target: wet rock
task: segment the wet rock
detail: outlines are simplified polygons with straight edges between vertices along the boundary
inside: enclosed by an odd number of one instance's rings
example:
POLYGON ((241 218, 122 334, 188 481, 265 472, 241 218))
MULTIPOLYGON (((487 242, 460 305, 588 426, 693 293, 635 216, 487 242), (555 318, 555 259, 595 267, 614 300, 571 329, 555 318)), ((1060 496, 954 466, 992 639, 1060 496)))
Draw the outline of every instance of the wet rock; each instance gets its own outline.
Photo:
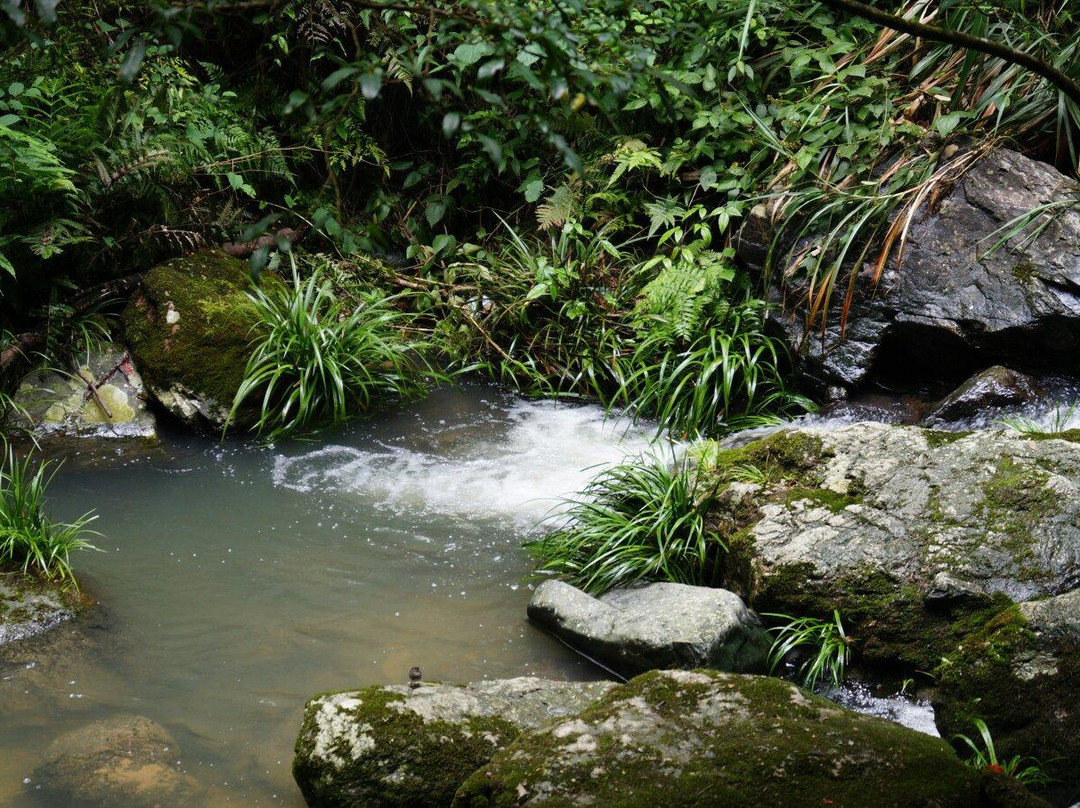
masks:
POLYGON ((54 584, 46 583, 17 571, 0 571, 0 646, 37 636, 73 619, 87 603, 77 593, 54 584))
MULTIPOLYGON (((1075 372, 1075 346, 1080 338, 1080 211, 1070 208, 1055 217, 1032 239, 1033 230, 1013 236, 997 250, 988 249, 1002 238, 1007 224, 1047 203, 1068 201, 1077 193, 1076 183, 1052 167, 1006 149, 997 149, 975 166, 933 213, 923 213, 910 230, 900 265, 890 264, 876 289, 860 288, 842 337, 839 311, 831 313, 826 328, 805 329, 802 314, 776 319, 791 346, 801 346, 806 381, 822 389, 834 383, 855 389, 872 377, 917 384, 936 379, 958 382, 979 368, 999 362, 1026 372, 1075 372)), ((747 257, 751 262, 759 258, 750 238, 747 257)))
POLYGON ((657 583, 635 588, 614 590, 597 599, 562 581, 549 580, 540 584, 528 605, 528 618, 583 654, 627 677, 652 669, 707 667, 725 671, 764 672, 770 642, 760 622, 737 595, 726 590, 669 583, 657 583))
POLYGON ((576 713, 614 686, 609 682, 567 683, 524 677, 515 679, 478 682, 463 686, 424 683, 415 689, 404 686, 384 686, 318 696, 307 703, 293 766, 294 777, 310 806, 412 806, 448 804, 461 781, 524 731, 576 713))
MULTIPOLYGON (((523 734, 465 781, 455 799, 454 806, 523 805, 621 805, 660 806, 837 805, 970 806, 984 804, 981 775, 961 762, 946 742, 879 719, 854 713, 778 679, 696 671, 654 671, 616 688, 578 715, 523 734)), ((1002 804, 1043 804, 1027 795, 1002 804)))
POLYGON ((143 716, 117 716, 67 733, 56 740, 46 752, 46 761, 34 771, 29 788, 37 786, 50 798, 67 805, 135 808, 166 805, 199 805, 200 789, 195 779, 174 767, 180 751, 174 739, 163 727, 143 716))
POLYGON ((766 472, 764 483, 732 482, 721 486, 712 519, 722 527, 729 549, 729 587, 745 594, 755 610, 824 618, 839 610, 862 663, 898 663, 936 676, 934 706, 941 735, 975 734, 974 719, 981 718, 991 727, 1000 757, 1029 756, 1046 761, 1063 794, 1080 794, 1080 714, 1074 696, 1080 689, 1080 485, 1080 444, 1060 437, 1020 435, 1010 431, 986 431, 963 434, 878 424, 858 424, 833 430, 805 429, 783 433, 717 456, 713 472, 722 484, 724 469, 751 462, 766 472))
POLYGON ((1080 775, 1074 762, 1080 757, 1080 708, 1075 697, 1080 685, 1080 589, 1066 594, 1008 607, 963 638, 939 666, 934 701, 938 727, 945 734, 963 733, 974 735, 974 719, 982 719, 991 728, 999 760, 1018 756, 1038 760, 1051 781, 1044 794, 1055 804, 1072 805, 1080 794, 1080 775))
MULTIPOLYGON (((975 600, 1001 593, 1016 601, 1071 591, 1080 581, 1080 469, 1080 444, 1058 439, 1035 440, 1007 431, 948 433, 865 422, 829 430, 807 428, 766 439, 778 453, 786 441, 818 446, 814 467, 785 470, 774 465, 772 483, 745 489, 755 514, 740 551, 752 553, 754 601, 787 602, 787 591, 829 590, 836 597, 858 582, 868 592, 881 576, 908 590, 920 602, 939 587, 938 574, 952 576, 954 589, 966 589, 975 600)), ((747 456, 766 451, 770 444, 738 450, 747 456)), ((746 462, 735 456, 726 456, 726 463, 746 462)))
MULTIPOLYGON (((166 262, 147 273, 123 314, 124 334, 152 396, 169 412, 191 426, 220 430, 226 422, 233 399, 241 383, 259 321, 253 304, 246 294, 250 284, 246 263, 217 251, 207 251, 166 262)), ((241 419, 251 421, 251 412, 244 412, 241 419)))
POLYGON ((14 426, 28 429, 38 436, 80 438, 123 438, 156 439, 156 422, 145 402, 146 396, 141 378, 126 350, 114 343, 91 351, 74 374, 62 374, 49 370, 34 371, 23 380, 15 396, 15 404, 26 414, 15 413, 14 426), (88 384, 96 384, 96 398, 88 391, 88 384))
POLYGON ((1017 407, 1034 400, 1043 392, 1035 378, 999 365, 995 365, 975 375, 940 402, 927 419, 929 425, 973 418, 990 410, 1006 407, 1017 407))

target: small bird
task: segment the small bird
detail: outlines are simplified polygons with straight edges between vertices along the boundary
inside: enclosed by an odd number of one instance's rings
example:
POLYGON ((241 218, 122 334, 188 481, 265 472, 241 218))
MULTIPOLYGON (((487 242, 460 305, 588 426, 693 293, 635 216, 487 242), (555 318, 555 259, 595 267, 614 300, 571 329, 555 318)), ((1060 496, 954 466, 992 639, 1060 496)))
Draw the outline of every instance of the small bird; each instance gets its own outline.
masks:
POLYGON ((420 687, 422 676, 422 669, 418 666, 413 666, 409 671, 409 687, 413 689, 420 687))

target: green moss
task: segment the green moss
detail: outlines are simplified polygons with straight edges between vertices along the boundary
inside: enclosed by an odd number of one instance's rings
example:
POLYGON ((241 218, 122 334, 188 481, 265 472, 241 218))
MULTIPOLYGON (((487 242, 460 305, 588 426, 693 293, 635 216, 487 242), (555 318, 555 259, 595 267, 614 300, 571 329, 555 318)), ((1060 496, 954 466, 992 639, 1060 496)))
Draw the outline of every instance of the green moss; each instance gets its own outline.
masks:
POLYGON ((807 501, 816 507, 824 507, 834 513, 838 513, 851 505, 861 503, 863 498, 860 494, 844 493, 839 493, 830 489, 816 488, 812 489, 802 488, 794 488, 787 493, 784 500, 787 505, 801 501, 807 501))
POLYGON ((1014 278, 1023 283, 1028 283, 1034 280, 1037 276, 1037 268, 1030 260, 1025 258, 1019 261, 1012 267, 1011 272, 1014 278))
POLYGON ((717 488, 740 478, 755 478, 766 485, 790 484, 797 482, 803 485, 815 485, 820 482, 822 461, 830 455, 824 450, 821 438, 803 432, 783 431, 752 442, 743 447, 732 449, 724 449, 709 441, 695 451, 701 478, 717 488))
POLYGON ((1010 606, 969 629, 941 659, 934 672, 937 678, 934 701, 936 723, 944 738, 960 733, 972 735, 974 719, 983 719, 992 731, 999 760, 1016 755, 1039 758, 1048 774, 1057 781, 1045 795, 1053 802, 1071 804, 1080 785, 1080 773, 1074 765, 1080 757, 1080 709, 1075 698, 1080 689, 1080 649, 1074 637, 1037 637, 1017 607, 1010 606), (1023 674, 1025 666, 1036 666, 1043 674, 1023 674))
POLYGON ((256 310, 247 295, 250 285, 246 264, 221 252, 208 251, 172 260, 153 269, 144 277, 141 287, 125 310, 122 320, 125 338, 146 381, 153 386, 165 388, 178 383, 227 407, 239 387, 250 352, 250 345, 259 325, 256 310), (170 311, 176 320, 169 323, 170 311))
POLYGON ((811 564, 797 564, 777 567, 758 580, 750 604, 758 611, 827 618, 838 609, 862 662, 900 664, 922 670, 931 670, 943 655, 955 647, 957 640, 1013 603, 1005 595, 971 596, 959 602, 932 606, 926 603, 923 593, 913 585, 903 585, 884 571, 869 569, 825 581, 813 579, 811 564))
POLYGON ((297 743, 292 773, 309 804, 331 807, 375 804, 389 806, 448 805, 460 783, 477 768, 488 761, 498 747, 515 739, 520 731, 511 723, 498 717, 468 716, 459 723, 442 720, 425 721, 413 711, 397 706, 406 704, 409 696, 376 686, 354 693, 356 705, 340 709, 339 714, 348 716, 350 726, 369 736, 374 745, 371 751, 357 758, 348 733, 337 733, 335 743, 321 759, 312 753, 319 733, 317 703, 329 693, 310 700, 297 743), (337 757, 339 764, 326 759, 337 757))
POLYGON ((1018 463, 1011 458, 1004 457, 999 462, 993 474, 983 485, 987 534, 1000 536, 1000 547, 1010 553, 1020 567, 1021 577, 1041 575, 1041 570, 1034 564, 1029 572, 1026 563, 1035 560, 1032 536, 1032 527, 1059 508, 1058 497, 1048 486, 1049 474, 1038 468, 1018 463))
POLYGON ((953 431, 926 429, 921 431, 929 448, 936 448, 956 442, 972 434, 970 431, 953 431))
POLYGON ((618 687, 581 713, 573 722, 524 735, 463 783, 454 806, 513 806, 543 793, 542 803, 549 806, 612 805, 746 806, 751 805, 878 805, 882 794, 903 794, 905 804, 974 805, 979 775, 963 766, 943 741, 845 710, 773 678, 702 673, 700 681, 677 682, 661 672, 651 672, 618 687), (628 735, 641 714, 654 714, 660 719, 628 735), (712 712, 718 716, 714 725, 706 718, 699 727, 690 717, 712 712))
POLYGON ((1059 432, 1024 432, 1024 439, 1039 441, 1052 440, 1063 440, 1074 443, 1080 443, 1080 429, 1072 429, 1059 432))

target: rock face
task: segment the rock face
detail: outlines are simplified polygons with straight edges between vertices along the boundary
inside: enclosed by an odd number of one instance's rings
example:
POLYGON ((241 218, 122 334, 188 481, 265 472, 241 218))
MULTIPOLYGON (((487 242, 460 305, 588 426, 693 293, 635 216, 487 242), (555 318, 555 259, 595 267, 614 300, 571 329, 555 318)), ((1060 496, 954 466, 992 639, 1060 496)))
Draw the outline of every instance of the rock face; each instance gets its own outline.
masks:
POLYGON ((77 594, 42 583, 19 572, 0 570, 0 646, 39 635, 73 618, 84 604, 77 594))
POLYGON ((155 419, 145 404, 145 393, 142 380, 126 351, 117 345, 107 345, 90 352, 74 375, 64 375, 51 371, 35 371, 24 379, 15 396, 15 404, 27 413, 28 419, 17 415, 14 420, 15 426, 26 427, 39 436, 156 439, 155 419), (96 398, 89 392, 87 384, 95 384, 96 398))
MULTIPOLYGON (((1047 203, 1066 201, 1077 191, 1075 183, 1052 167, 1001 148, 987 156, 966 175, 936 213, 926 215, 911 228, 900 266, 888 267, 874 295, 858 302, 844 340, 839 340, 839 316, 834 316, 825 334, 811 333, 805 350, 806 374, 824 388, 832 383, 854 388, 872 372, 893 370, 900 364, 917 377, 936 378, 1002 362, 1022 370, 1076 371, 1074 347, 1080 337, 1080 211, 1070 209, 1055 218, 1032 240, 1035 227, 1010 239, 999 250, 989 250, 1007 234, 1007 224, 1047 203)), ((781 320, 793 345, 801 344, 802 331, 794 321, 781 320)), ((758 255, 751 244, 742 249, 751 261, 758 255)))
POLYGON ((978 373, 941 401, 927 419, 928 425, 969 419, 1005 407, 1015 407, 1035 400, 1042 392, 1038 382, 1028 375, 997 365, 978 373))
POLYGON ((200 790, 195 780, 172 765, 181 754, 175 741, 163 727, 142 716, 119 716, 89 725, 61 736, 47 750, 46 761, 34 771, 29 787, 37 786, 58 804, 134 808, 168 805, 192 805, 200 803, 200 790))
POLYGON ((172 260, 149 271, 123 313, 124 334, 151 394, 167 410, 189 425, 220 430, 224 425, 250 355, 250 345, 259 323, 254 305, 245 293, 251 286, 245 263, 214 250, 172 260))
POLYGON ((321 695, 308 702, 298 739, 292 772, 309 806, 419 806, 449 804, 458 785, 478 767, 485 764, 497 750, 514 740, 521 732, 576 713, 612 688, 611 682, 565 683, 526 677, 456 686, 424 683, 414 690, 400 685, 321 695))
POLYGON ((993 431, 960 434, 878 424, 856 424, 829 432, 811 429, 779 434, 737 449, 702 457, 702 473, 719 475, 719 504, 710 517, 731 549, 728 586, 745 595, 756 610, 823 617, 838 608, 861 661, 895 663, 935 674, 938 729, 943 736, 974 732, 972 721, 980 717, 991 727, 1000 757, 1030 756, 1043 760, 1065 794, 1080 787, 1080 709, 1075 708, 1080 674, 1080 444, 1062 437, 993 431), (764 484, 725 482, 725 470, 749 462, 766 471, 764 484))
POLYGON ((705 667, 734 672, 764 672, 770 642, 759 620, 734 593, 725 590, 665 583, 612 591, 597 599, 564 582, 548 579, 537 588, 528 606, 528 618, 577 650, 622 675, 631 676, 656 668, 690 668, 705 667))
MULTIPOLYGON (((654 671, 618 687, 583 712, 521 735, 469 778, 458 791, 454 806, 525 805, 697 806, 804 805, 885 806, 972 806, 984 804, 980 774, 962 763, 946 742, 847 710, 778 679, 695 671, 654 671)), ((1010 804, 1038 805, 1042 802, 1022 795, 1010 804)))

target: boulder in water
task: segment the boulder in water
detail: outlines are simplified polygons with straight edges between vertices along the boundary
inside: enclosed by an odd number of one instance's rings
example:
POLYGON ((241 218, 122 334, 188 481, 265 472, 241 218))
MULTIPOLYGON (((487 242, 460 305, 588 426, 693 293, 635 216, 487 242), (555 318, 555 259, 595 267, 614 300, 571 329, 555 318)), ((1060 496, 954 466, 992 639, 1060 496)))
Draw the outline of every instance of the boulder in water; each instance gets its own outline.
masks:
POLYGON ((583 654, 622 675, 631 676, 656 668, 708 668, 739 672, 764 672, 770 642, 757 616, 748 610, 739 596, 726 590, 669 583, 659 583, 610 591, 597 599, 566 583, 555 580, 543 581, 532 597, 528 607, 528 618, 583 654))
POLYGON ((926 420, 928 425, 971 419, 992 410, 1008 407, 1017 407, 1033 401, 1043 392, 1038 382, 1032 377, 999 365, 995 365, 975 375, 941 401, 926 420))
POLYGON ((154 440, 157 436, 154 416, 146 406, 143 382, 127 351, 115 344, 108 344, 91 350, 76 371, 69 374, 46 369, 31 372, 22 382, 15 395, 14 427, 23 427, 42 437, 103 438, 133 438, 154 440))
POLYGON ((308 804, 332 808, 350 806, 409 806, 448 805, 461 781, 524 731, 576 713, 614 686, 610 682, 570 683, 524 678, 478 682, 463 686, 423 683, 419 687, 385 686, 321 695, 308 702, 296 746, 293 774, 308 804))
POLYGON ((117 716, 67 733, 56 740, 46 752, 46 761, 34 771, 28 787, 38 787, 58 804, 100 806, 104 808, 149 808, 166 805, 195 805, 201 802, 200 787, 191 776, 177 769, 174 764, 181 754, 178 745, 165 728, 143 716, 117 716))
POLYGON ((696 806, 744 808, 753 805, 921 806, 1046 805, 1020 789, 996 804, 984 799, 983 775, 961 762, 946 742, 870 716, 855 713, 774 678, 695 671, 653 671, 614 689, 582 713, 524 733, 465 781, 453 801, 457 808, 497 805, 696 806))

